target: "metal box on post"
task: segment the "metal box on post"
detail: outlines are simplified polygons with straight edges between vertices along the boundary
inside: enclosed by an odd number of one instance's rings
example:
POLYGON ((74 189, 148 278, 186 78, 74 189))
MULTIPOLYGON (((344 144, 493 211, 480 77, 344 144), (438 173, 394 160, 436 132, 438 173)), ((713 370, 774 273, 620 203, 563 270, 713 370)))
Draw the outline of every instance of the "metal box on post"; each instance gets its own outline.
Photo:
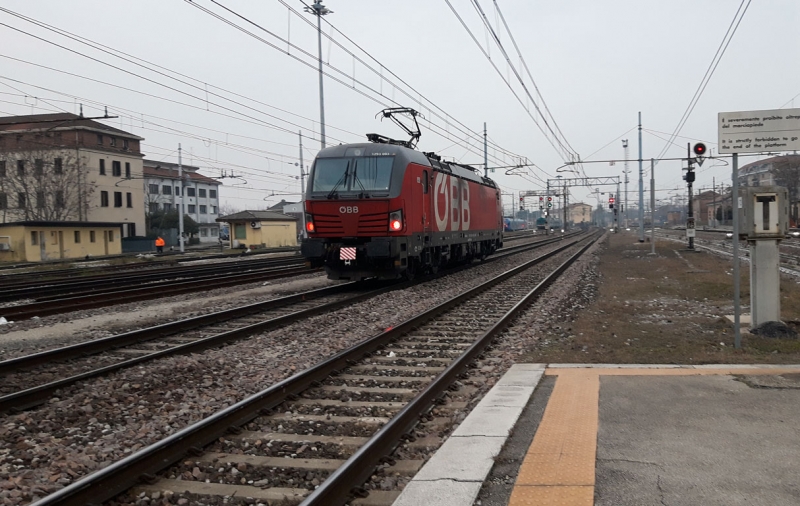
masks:
POLYGON ((757 187, 746 187, 739 190, 740 208, 739 208, 741 228, 740 237, 748 240, 769 239, 783 240, 788 233, 789 215, 788 191, 785 187, 773 186, 759 186, 757 187))

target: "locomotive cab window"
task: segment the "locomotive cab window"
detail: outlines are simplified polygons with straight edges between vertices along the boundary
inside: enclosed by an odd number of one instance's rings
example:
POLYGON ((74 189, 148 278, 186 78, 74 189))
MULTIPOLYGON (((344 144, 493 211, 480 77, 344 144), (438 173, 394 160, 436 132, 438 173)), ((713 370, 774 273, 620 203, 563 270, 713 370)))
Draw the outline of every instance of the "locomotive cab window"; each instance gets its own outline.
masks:
POLYGON ((321 158, 316 160, 313 171, 312 182, 312 192, 328 192, 332 191, 345 192, 385 192, 389 190, 394 160, 393 156, 361 156, 353 158, 321 158))

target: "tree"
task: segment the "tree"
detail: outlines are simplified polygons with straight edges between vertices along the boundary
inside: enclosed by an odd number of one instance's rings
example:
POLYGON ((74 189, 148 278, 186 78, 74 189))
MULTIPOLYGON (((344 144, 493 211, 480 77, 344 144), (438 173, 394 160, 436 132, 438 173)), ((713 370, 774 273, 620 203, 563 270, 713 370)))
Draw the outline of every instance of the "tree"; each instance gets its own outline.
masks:
POLYGON ((86 216, 86 203, 95 189, 86 184, 85 175, 81 168, 83 164, 71 150, 57 149, 34 149, 15 153, 0 153, 0 214, 3 222, 28 220, 45 221, 79 221, 86 216))
MULTIPOLYGON (((162 210, 158 210, 146 216, 146 225, 148 230, 153 234, 158 234, 158 230, 173 229, 179 229, 179 219, 177 210, 166 212, 162 210)), ((190 216, 185 214, 184 217, 184 233, 193 236, 199 232, 199 225, 190 216)))

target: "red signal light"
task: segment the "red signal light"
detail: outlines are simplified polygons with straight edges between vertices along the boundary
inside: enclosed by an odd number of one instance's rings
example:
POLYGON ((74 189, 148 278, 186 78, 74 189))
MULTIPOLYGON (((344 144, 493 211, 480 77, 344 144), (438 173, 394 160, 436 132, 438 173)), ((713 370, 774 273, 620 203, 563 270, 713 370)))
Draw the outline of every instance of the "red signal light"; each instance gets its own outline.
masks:
POLYGON ((402 227, 402 223, 398 220, 393 220, 390 224, 391 229, 397 231, 401 229, 402 227))
POLYGON ((706 154, 707 149, 704 143, 698 143, 694 145, 693 150, 694 154, 698 156, 702 156, 706 154))
POLYGON ((314 232, 315 228, 314 223, 309 221, 309 222, 306 223, 306 230, 309 232, 314 232))

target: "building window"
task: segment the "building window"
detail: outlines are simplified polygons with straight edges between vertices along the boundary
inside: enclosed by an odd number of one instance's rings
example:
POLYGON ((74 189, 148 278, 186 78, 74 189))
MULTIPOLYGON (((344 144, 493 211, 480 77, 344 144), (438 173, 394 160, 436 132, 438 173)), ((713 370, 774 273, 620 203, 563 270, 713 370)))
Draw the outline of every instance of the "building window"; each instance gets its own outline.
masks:
POLYGON ((18 208, 23 209, 26 207, 26 194, 24 193, 18 193, 18 208))
POLYGON ((63 162, 62 158, 55 158, 54 161, 54 173, 57 174, 62 174, 63 172, 63 162))
POLYGON ((159 193, 159 186, 156 184, 149 184, 149 194, 158 195, 159 193))
POLYGON ((89 232, 90 237, 90 241, 91 243, 95 243, 96 241, 96 237, 94 229, 89 232))
POLYGON ((128 223, 127 226, 128 237, 135 237, 136 235, 135 223, 128 223))
POLYGON ((64 194, 63 191, 59 190, 55 192, 55 203, 56 209, 63 209, 65 206, 64 198, 64 194))
POLYGON ((206 189, 201 189, 203 188, 199 189, 198 190, 200 199, 201 198, 206 198, 206 189))
POLYGON ((7 195, 4 193, 0 193, 0 209, 7 209, 8 207, 8 202, 7 195))
POLYGON ((34 175, 37 176, 42 176, 43 174, 44 164, 44 160, 42 159, 35 159, 34 168, 34 175))
POLYGON ((108 240, 109 242, 113 242, 114 240, 114 234, 113 230, 109 230, 107 234, 108 240))
POLYGON ((128 150, 129 148, 129 141, 127 139, 123 139, 123 150, 128 150))
POLYGON ((157 212, 158 210, 158 203, 149 203, 149 212, 152 214, 157 212))
POLYGON ((131 177, 131 171, 130 164, 131 163, 127 162, 125 164, 125 177, 126 179, 130 179, 131 177))
POLYGON ((103 135, 101 134, 97 134, 97 144, 99 145, 103 145, 103 135))
POLYGON ((188 213, 190 214, 194 214, 196 211, 196 206, 194 205, 188 205, 188 213))
POLYGON ((36 194, 36 205, 37 209, 41 209, 40 210, 45 208, 45 196, 44 191, 37 191, 36 194))
POLYGON ((208 237, 208 229, 206 228, 201 228, 200 231, 200 236, 203 237, 208 237))
POLYGON ((23 160, 17 160, 17 170, 18 176, 24 176, 25 174, 25 161, 23 160))
POLYGON ((211 228, 210 230, 212 238, 213 237, 217 237, 218 235, 218 229, 216 228, 211 228))
POLYGON ((199 213, 202 214, 207 214, 207 206, 205 205, 200 205, 199 208, 199 213))
POLYGON ((0 161, 0 177, 6 177, 6 161, 0 161))
POLYGON ((172 204, 166 203, 164 204, 163 205, 163 210, 166 212, 171 212, 172 210, 172 204))
POLYGON ((163 185, 162 187, 162 191, 163 195, 171 195, 172 193, 172 187, 169 185, 163 185))
POLYGON ((195 195, 195 188, 193 187, 188 187, 186 190, 186 195, 189 197, 194 197, 195 195))
POLYGON ((38 232, 34 231, 31 231, 31 245, 38 245, 38 232))
POLYGON ((180 196, 181 195, 180 186, 175 186, 175 194, 176 196, 180 196))
POLYGON ((119 161, 112 161, 112 176, 119 177, 121 177, 121 162, 119 161))
POLYGON ((235 224, 234 227, 234 239, 239 239, 243 240, 246 239, 246 231, 245 224, 235 224))
POLYGON ((210 213, 213 214, 217 214, 217 207, 212 205, 211 207, 210 205, 210 213))
POLYGON ((209 190, 209 197, 213 199, 217 198, 217 191, 213 189, 211 190, 209 190))
POLYGON ((133 204, 132 193, 128 192, 126 194, 126 204, 127 208, 133 208, 133 204))
POLYGON ((116 137, 111 136, 110 139, 110 146, 115 147, 117 145, 116 141, 116 137))
POLYGON ((75 230, 77 231, 74 231, 74 241, 77 245, 78 244, 81 242, 81 233, 79 230, 75 230))
POLYGON ((101 201, 100 206, 103 207, 108 207, 109 205, 109 200, 108 191, 101 191, 100 196, 101 197, 101 201))
POLYGON ((114 208, 118 208, 122 207, 122 192, 114 192, 114 208))
POLYGON ((99 174, 102 175, 106 175, 105 164, 105 159, 100 159, 99 162, 99 174))

